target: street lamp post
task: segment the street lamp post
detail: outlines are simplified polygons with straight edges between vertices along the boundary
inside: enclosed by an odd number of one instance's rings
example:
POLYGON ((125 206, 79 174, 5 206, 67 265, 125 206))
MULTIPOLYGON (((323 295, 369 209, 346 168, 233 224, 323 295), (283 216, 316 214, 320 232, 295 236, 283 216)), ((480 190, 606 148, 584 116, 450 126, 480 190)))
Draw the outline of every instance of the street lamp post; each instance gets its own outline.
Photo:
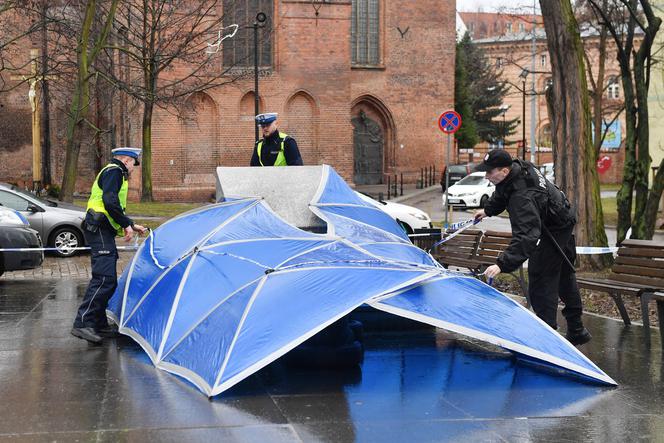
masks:
MULTIPOLYGON (((266 13, 258 12, 253 23, 250 27, 254 29, 254 85, 255 107, 255 116, 259 115, 259 88, 258 81, 259 77, 258 70, 259 61, 258 50, 258 29, 264 27, 264 23, 267 19, 266 13)), ((258 141, 259 135, 258 125, 255 124, 255 141, 258 141)))
POLYGON ((526 78, 529 72, 524 68, 519 76, 522 80, 522 141, 522 154, 521 156, 524 161, 526 160, 526 128, 525 124, 526 110, 526 78))
POLYGON ((506 147, 506 137, 507 133, 506 126, 506 114, 507 110, 511 107, 508 105, 503 104, 500 108, 503 117, 502 134, 502 148, 505 149, 506 147))

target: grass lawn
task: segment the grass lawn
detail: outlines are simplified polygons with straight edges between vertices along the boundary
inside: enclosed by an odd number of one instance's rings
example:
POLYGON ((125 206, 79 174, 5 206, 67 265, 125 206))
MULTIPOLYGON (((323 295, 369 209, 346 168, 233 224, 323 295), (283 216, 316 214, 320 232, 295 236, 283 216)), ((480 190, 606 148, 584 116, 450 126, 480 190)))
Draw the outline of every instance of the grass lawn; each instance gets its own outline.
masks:
MULTIPOLYGON (((127 206, 127 214, 134 218, 138 216, 157 217, 164 217, 169 218, 187 211, 197 208, 206 204, 207 203, 185 203, 163 202, 128 202, 127 206)), ((76 199, 73 203, 79 206, 85 207, 87 203, 87 199, 76 199)))
POLYGON ((601 184, 600 187, 600 191, 617 191, 620 189, 621 185, 622 184, 601 184))
POLYGON ((616 198, 602 198, 602 208, 604 217, 604 221, 605 225, 610 225, 615 226, 617 223, 617 211, 616 198))
MULTIPOLYGON (((186 203, 164 202, 128 202, 127 214, 138 224, 153 229, 158 227, 167 220, 175 216, 193 209, 203 206, 208 203, 186 203)), ((87 199, 75 199, 74 204, 83 207, 87 206, 87 199)))

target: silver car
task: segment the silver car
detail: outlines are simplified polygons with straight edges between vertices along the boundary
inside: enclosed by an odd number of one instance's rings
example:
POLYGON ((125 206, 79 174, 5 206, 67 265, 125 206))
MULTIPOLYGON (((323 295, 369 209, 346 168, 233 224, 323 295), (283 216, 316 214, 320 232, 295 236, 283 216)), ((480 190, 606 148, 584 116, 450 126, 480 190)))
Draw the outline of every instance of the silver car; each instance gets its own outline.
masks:
POLYGON ((30 227, 38 231, 46 247, 58 248, 55 254, 64 257, 73 256, 76 252, 72 248, 85 246, 82 228, 82 223, 85 217, 85 209, 74 205, 42 199, 13 185, 5 184, 0 184, 0 205, 19 211, 29 222, 30 227))

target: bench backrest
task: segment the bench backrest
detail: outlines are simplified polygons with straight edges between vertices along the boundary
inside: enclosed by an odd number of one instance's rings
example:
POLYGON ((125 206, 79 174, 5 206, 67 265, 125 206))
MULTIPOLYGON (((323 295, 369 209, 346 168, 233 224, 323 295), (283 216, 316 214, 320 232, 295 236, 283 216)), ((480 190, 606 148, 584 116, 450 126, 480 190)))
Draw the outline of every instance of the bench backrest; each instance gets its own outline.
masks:
POLYGON ((630 283, 658 289, 664 289, 664 242, 660 242, 648 240, 624 240, 621 244, 614 264, 611 269, 612 273, 611 278, 626 283, 630 283))
MULTIPOLYGON (((467 229, 448 241, 438 246, 432 251, 432 255, 443 262, 447 259, 455 259, 468 260, 474 257, 475 254, 482 235, 482 231, 473 229, 467 229)), ((453 232, 445 234, 447 236, 453 234, 453 232)))
POLYGON ((410 237, 414 245, 426 251, 430 249, 435 243, 441 239, 441 229, 427 228, 422 229, 416 229, 414 232, 414 236, 410 237))
POLYGON ((478 247, 475 259, 480 263, 490 265, 495 264, 498 256, 506 249, 510 242, 512 237, 511 232, 504 232, 488 230, 484 232, 478 247))

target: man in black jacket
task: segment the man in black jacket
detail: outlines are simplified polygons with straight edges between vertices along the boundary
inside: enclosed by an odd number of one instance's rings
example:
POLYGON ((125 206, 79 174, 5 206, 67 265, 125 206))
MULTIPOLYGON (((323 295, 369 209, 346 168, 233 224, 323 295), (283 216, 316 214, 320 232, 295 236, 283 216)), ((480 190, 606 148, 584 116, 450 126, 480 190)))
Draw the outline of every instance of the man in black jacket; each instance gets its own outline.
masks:
POLYGON ((567 322, 567 339, 576 346, 590 341, 591 335, 582 323, 582 303, 577 285, 573 266, 576 256, 574 229, 576 218, 573 210, 565 195, 553 184, 544 178, 532 164, 518 159, 513 160, 505 150, 492 150, 475 170, 486 172, 486 178, 497 187, 483 209, 475 212, 475 220, 497 215, 508 210, 512 231, 512 239, 508 247, 497 259, 497 264, 486 269, 485 275, 491 278, 502 272, 512 273, 528 259, 529 296, 536 315, 553 328, 557 330, 557 313, 558 299, 562 300, 565 306, 562 312, 567 322))

